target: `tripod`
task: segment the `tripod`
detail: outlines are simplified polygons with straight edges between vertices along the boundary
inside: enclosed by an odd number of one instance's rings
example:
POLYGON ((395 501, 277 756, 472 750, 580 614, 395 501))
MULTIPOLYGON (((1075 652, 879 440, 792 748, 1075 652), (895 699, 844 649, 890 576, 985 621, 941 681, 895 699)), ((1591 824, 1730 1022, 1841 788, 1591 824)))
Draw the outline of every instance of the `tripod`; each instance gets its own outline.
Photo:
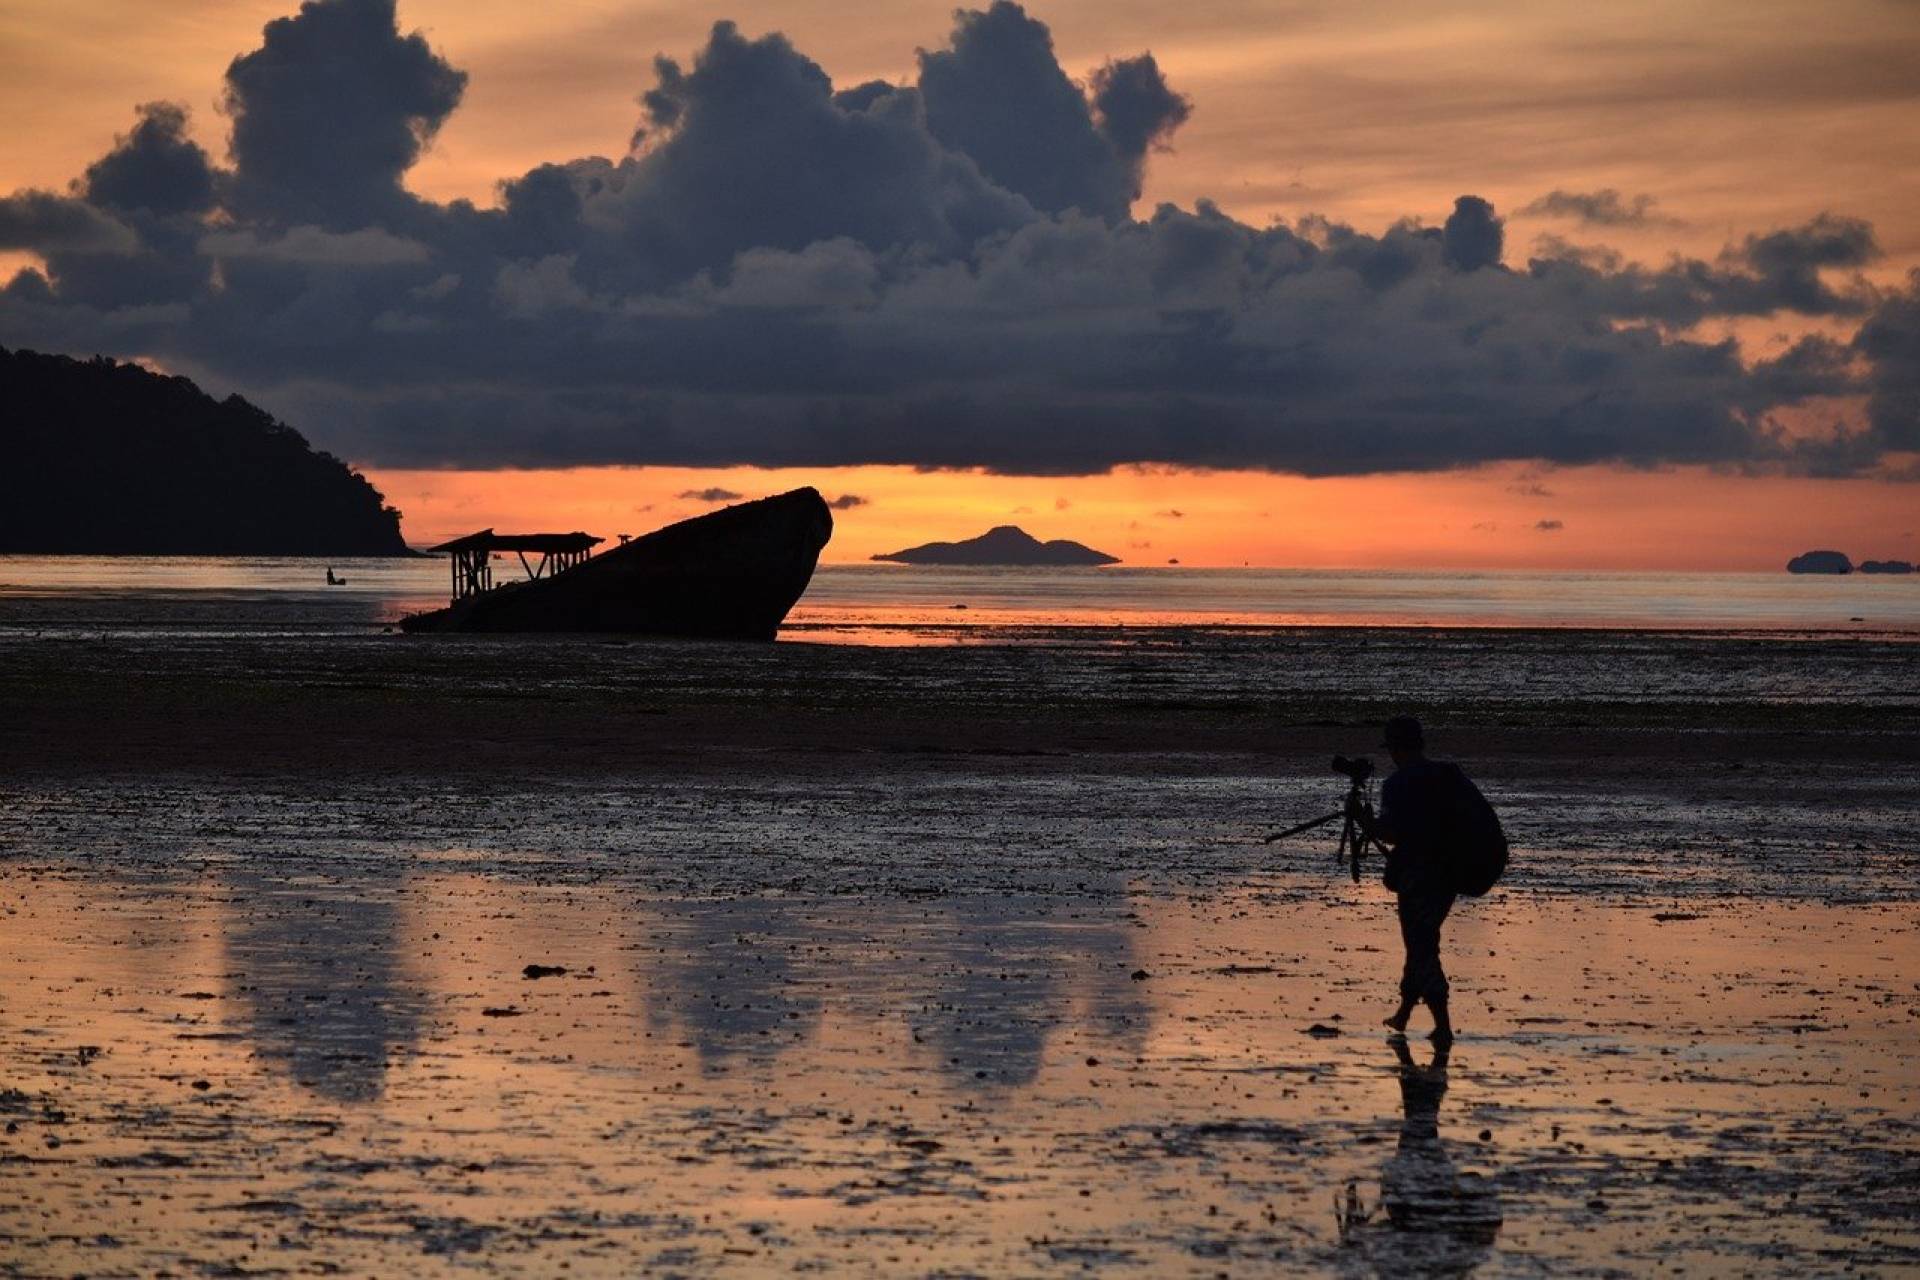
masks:
POLYGON ((1265 838, 1263 843, 1271 843, 1344 819, 1335 857, 1348 860, 1352 882, 1360 883, 1360 860, 1368 845, 1373 844, 1385 851, 1361 825, 1360 814, 1372 812, 1365 793, 1368 773, 1357 770, 1349 774, 1351 785, 1342 809, 1300 824, 1265 838))

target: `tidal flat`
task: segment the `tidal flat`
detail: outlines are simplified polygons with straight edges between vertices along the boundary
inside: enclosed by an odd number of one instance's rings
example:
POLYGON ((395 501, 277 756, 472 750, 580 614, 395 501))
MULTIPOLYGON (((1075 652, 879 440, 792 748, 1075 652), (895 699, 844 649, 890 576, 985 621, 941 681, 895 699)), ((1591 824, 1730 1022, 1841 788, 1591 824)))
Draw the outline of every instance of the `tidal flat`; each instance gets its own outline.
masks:
POLYGON ((0 643, 0 1274, 1126 1274, 1561 1274, 1902 1272, 1920 1264, 1920 855, 1911 828, 1920 648, 1897 639, 1665 634, 1132 628, 1076 630, 961 647, 749 646, 6 631, 0 643), (1338 802, 1327 755, 1371 749, 1383 714, 1409 706, 1427 718, 1438 755, 1460 758, 1501 808, 1517 850, 1509 881, 1455 911, 1445 937, 1462 1037, 1448 1056, 1382 1038, 1399 959, 1390 895, 1335 865, 1328 838, 1264 846, 1259 837, 1338 802))

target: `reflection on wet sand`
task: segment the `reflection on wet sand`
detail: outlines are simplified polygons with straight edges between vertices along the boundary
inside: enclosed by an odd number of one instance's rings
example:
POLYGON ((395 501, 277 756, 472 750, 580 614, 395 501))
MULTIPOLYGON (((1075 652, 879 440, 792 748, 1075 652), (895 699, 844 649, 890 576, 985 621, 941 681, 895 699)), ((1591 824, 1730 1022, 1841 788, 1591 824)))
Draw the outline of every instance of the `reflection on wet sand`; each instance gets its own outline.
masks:
POLYGON ((1024 893, 964 896, 888 906, 866 913, 867 929, 851 931, 815 902, 767 898, 646 904, 643 927, 655 953, 640 976, 649 993, 646 1026, 657 1037, 681 1036, 710 1073, 739 1058, 772 1059, 818 1035, 826 999, 861 1002, 860 988, 840 989, 878 966, 912 975, 897 993, 898 973, 877 978, 874 1016, 903 1022, 915 1046, 951 1082, 967 1090, 1031 1084, 1041 1069, 1052 1032, 1074 1021, 1076 1009, 1091 1032, 1125 1052, 1138 1048, 1148 1034, 1151 1008, 1138 981, 1125 886, 1115 878, 1093 877, 1064 911, 1054 897, 1024 893))
POLYGON ((1056 902, 1030 895, 968 896, 929 916, 932 959, 931 985, 910 1016, 916 1039, 936 1049, 945 1072, 963 1086, 990 1087, 1031 1084, 1041 1071, 1050 1035, 1066 1022, 1076 1002, 1084 1003, 1089 1031, 1126 1050, 1139 1046, 1148 1033, 1151 1007, 1129 975, 1135 968, 1132 932, 1120 918, 1125 889, 1115 878, 1096 878, 1074 902, 1071 919, 1052 920, 1056 902))
POLYGON ((1180 895, 1108 878, 1050 894, 685 898, 435 871, 419 858, 399 872, 257 865, 134 882, 81 874, 6 883, 8 906, 34 927, 10 937, 0 997, 0 1242, 41 1272, 300 1271, 319 1261, 348 1274, 432 1273, 468 1263, 541 1275, 867 1268, 886 1272, 1255 1271, 1579 1271, 1598 1258, 1714 1273, 1816 1248, 1874 1270, 1920 1260, 1920 1232, 1899 1189, 1920 1165, 1911 995, 1893 996, 1885 976, 1917 957, 1911 921, 1790 903, 1740 917, 1750 938, 1674 929, 1642 910, 1514 895, 1468 910, 1456 928, 1465 1041, 1450 1061, 1400 1051, 1387 1072, 1372 1035, 1305 1036, 1316 1021, 1357 1027, 1391 982, 1379 908, 1313 884, 1180 895), (1579 1023, 1564 1016, 1582 990, 1611 988, 1637 974, 1631 1008, 1587 999, 1579 1023), (1335 1222, 1325 1214, 1329 1189, 1352 1185, 1335 1222), (1521 974, 1534 1003, 1504 1008, 1521 974), (1742 998, 1709 997, 1738 973, 1742 998), (1714 1238, 1691 1227, 1710 1208, 1714 1238), (529 979, 532 962, 567 971, 529 979))
POLYGON ((1396 1058, 1403 1120, 1395 1151, 1379 1172, 1379 1198, 1373 1210, 1366 1208, 1358 1179, 1350 1180, 1334 1212, 1341 1245, 1361 1252, 1376 1273, 1384 1276, 1467 1275, 1488 1257, 1503 1221, 1495 1189, 1480 1173, 1458 1171, 1439 1132, 1439 1111, 1447 1089, 1450 1048, 1436 1045, 1427 1065, 1417 1063, 1403 1035, 1389 1039, 1396 1058))
POLYGON ((414 1046, 424 1013, 422 984, 400 953, 403 877, 385 872, 363 873, 345 884, 334 878, 290 884, 261 872, 229 869, 223 875, 228 910, 225 917, 226 993, 231 1018, 243 1028, 255 1053, 322 1098, 342 1103, 371 1101, 381 1094, 391 1053, 414 1046))

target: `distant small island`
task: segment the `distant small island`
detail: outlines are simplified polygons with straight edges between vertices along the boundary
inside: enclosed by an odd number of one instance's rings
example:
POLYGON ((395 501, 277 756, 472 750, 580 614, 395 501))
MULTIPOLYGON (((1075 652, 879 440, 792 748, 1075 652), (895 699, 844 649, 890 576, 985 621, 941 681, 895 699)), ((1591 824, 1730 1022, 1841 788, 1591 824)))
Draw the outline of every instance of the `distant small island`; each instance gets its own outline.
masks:
POLYGON ((1786 565, 1787 572, 1797 574, 1816 574, 1843 575, 1853 572, 1853 566, 1849 557, 1842 552, 1831 550, 1812 550, 1792 558, 1786 565))
POLYGON ((1866 560, 1855 565, 1845 553, 1832 550, 1814 550, 1795 557, 1788 562, 1787 569, 1789 573, 1841 575, 1853 573, 1903 575, 1916 573, 1914 564, 1904 560, 1866 560))
POLYGON ((401 537, 398 513, 365 478, 331 455, 314 450, 298 432, 236 395, 218 402, 185 377, 169 377, 100 356, 87 360, 0 347, 0 440, 7 462, 0 470, 0 554, 403 556, 411 554, 401 537))
POLYGON ((1069 540, 1040 541, 1016 526, 1005 525, 993 528, 978 537, 958 542, 934 542, 886 554, 871 556, 872 560, 924 565, 967 566, 1027 566, 1050 567, 1096 566, 1120 563, 1118 558, 1069 540))

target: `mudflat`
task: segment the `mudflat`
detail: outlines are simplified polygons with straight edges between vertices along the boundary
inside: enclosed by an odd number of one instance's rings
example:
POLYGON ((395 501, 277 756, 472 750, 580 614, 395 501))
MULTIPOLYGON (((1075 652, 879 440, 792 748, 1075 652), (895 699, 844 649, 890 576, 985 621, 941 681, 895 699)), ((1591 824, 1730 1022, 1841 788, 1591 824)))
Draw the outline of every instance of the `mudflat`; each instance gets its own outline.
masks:
POLYGON ((1920 761, 1919 647, 1898 637, 1232 628, 1073 628, 959 646, 728 645, 125 632, 0 632, 0 1113, 0 1273, 384 1273, 488 1269, 505 1274, 847 1270, 875 1273, 1555 1272, 1904 1270, 1920 1262, 1920 897, 1910 789, 1920 761), (1445 939, 1462 1037, 1449 1056, 1383 1039, 1399 954, 1389 895, 1334 866, 1329 840, 1261 845, 1261 834, 1333 807, 1342 788, 1326 757, 1372 749, 1385 714, 1422 713, 1439 755, 1461 759, 1501 809, 1518 850, 1509 882, 1456 910, 1445 939))

